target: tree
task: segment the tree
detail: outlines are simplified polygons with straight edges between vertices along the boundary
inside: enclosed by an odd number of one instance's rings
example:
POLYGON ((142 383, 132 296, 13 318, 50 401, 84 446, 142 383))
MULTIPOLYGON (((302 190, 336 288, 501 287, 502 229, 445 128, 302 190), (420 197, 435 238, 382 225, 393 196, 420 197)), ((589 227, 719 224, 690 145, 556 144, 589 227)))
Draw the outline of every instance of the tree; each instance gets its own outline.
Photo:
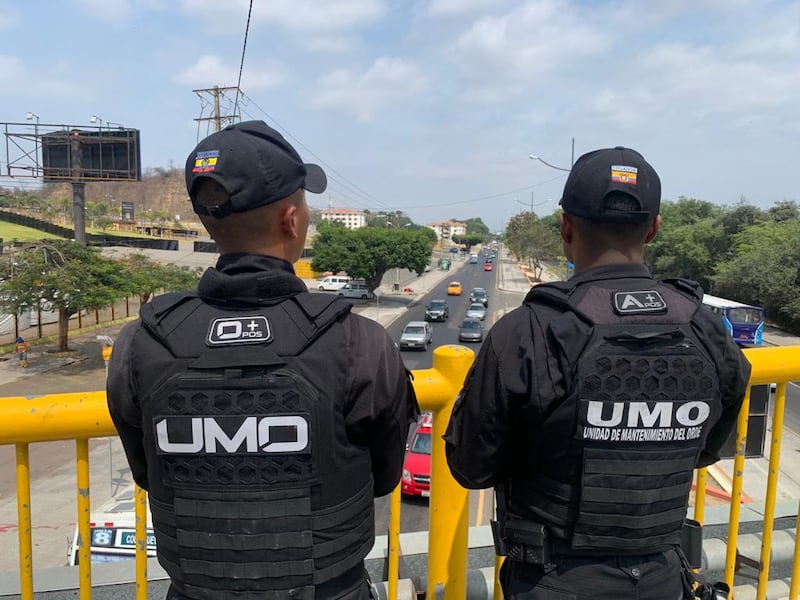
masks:
POLYGON ((97 249, 66 240, 52 240, 33 243, 12 254, 5 254, 0 257, 0 305, 14 314, 24 310, 44 308, 58 312, 59 334, 58 351, 68 351, 69 318, 81 309, 98 309, 111 304, 124 295, 125 282, 116 262, 103 257, 97 249))
POLYGON ((469 252, 473 246, 483 243, 487 236, 483 234, 466 234, 464 235, 452 235, 451 240, 456 244, 464 245, 466 251, 469 252))
POLYGON ((722 262, 717 266, 715 279, 720 295, 746 303, 762 306, 766 309, 768 319, 797 331, 800 325, 800 220, 792 219, 778 222, 766 222, 749 227, 734 237, 733 250, 734 258, 722 262))
POLYGON ((489 235, 490 231, 488 226, 484 224, 481 218, 477 217, 464 220, 466 227, 466 233, 471 234, 480 235, 484 239, 489 235))
POLYGON ((137 253, 117 260, 126 281, 126 292, 138 295, 141 304, 147 303, 158 290, 169 291, 186 291, 195 289, 203 270, 199 267, 192 269, 171 264, 160 263, 142 254, 137 253))
POLYGON ((525 260, 534 271, 535 278, 540 280, 544 267, 544 261, 561 254, 562 250, 561 241, 558 231, 553 229, 552 219, 541 219, 533 212, 523 212, 511 218, 506 229, 506 243, 510 251, 520 259, 525 260))
POLYGON ((386 272, 393 268, 406 268, 421 275, 429 264, 433 244, 429 235, 419 230, 362 228, 354 230, 329 224, 320 224, 317 236, 314 241, 314 254, 312 260, 312 269, 319 271, 346 272, 351 277, 364 280, 371 290, 378 288, 386 272))

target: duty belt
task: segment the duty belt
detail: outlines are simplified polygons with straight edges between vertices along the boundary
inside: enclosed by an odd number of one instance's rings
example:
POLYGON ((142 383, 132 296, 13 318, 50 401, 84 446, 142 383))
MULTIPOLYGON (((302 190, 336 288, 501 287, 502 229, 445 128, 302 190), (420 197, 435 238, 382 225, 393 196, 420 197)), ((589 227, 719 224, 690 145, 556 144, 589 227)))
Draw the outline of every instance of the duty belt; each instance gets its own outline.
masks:
MULTIPOLYGON (((510 560, 545 566, 552 564, 559 557, 606 557, 611 554, 618 555, 626 553, 615 552, 611 553, 607 550, 573 549, 569 542, 552 536, 544 524, 518 519, 509 519, 502 524, 491 520, 496 555, 505 556, 510 560)), ((698 522, 687 519, 681 533, 681 547, 693 568, 699 568, 702 549, 702 528, 698 522)), ((653 553, 666 550, 666 548, 653 549, 653 553)), ((637 555, 642 553, 637 551, 637 555)))

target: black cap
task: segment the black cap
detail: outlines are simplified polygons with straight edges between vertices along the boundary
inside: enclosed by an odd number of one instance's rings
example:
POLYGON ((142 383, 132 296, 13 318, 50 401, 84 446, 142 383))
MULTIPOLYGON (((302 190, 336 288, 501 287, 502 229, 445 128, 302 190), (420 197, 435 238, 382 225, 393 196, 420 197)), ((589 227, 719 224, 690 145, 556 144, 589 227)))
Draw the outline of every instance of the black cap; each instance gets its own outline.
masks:
POLYGON ((618 146, 617 147, 597 150, 583 155, 575 162, 567 179, 560 203, 564 211, 592 221, 612 223, 642 223, 650 220, 660 212, 661 186, 659 177, 651 165, 635 150, 618 146), (612 199, 619 194, 623 194, 638 201, 638 210, 622 210, 613 207, 612 199))
POLYGON ((246 121, 231 125, 203 139, 187 158, 185 169, 186 187, 196 213, 221 218, 235 212, 244 212, 286 198, 301 188, 314 193, 323 193, 327 186, 327 178, 322 168, 314 164, 304 164, 296 151, 281 134, 262 121, 246 121), (196 203, 195 191, 196 183, 203 178, 213 179, 227 191, 230 199, 222 205, 207 207, 196 203))

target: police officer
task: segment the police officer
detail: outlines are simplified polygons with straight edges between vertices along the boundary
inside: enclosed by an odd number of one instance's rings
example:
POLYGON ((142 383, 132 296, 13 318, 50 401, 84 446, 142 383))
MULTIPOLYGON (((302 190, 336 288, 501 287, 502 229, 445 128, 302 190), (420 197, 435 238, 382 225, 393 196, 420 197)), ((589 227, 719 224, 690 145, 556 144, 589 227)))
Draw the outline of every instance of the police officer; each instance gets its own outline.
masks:
POLYGON ((303 163, 295 150, 280 134, 259 120, 235 124, 202 140, 188 158, 184 175, 192 206, 220 250, 218 264, 204 272, 196 292, 162 295, 142 307, 139 321, 125 326, 114 346, 107 387, 109 407, 136 482, 148 491, 159 561, 172 579, 167 598, 216 599, 366 599, 371 595, 363 560, 374 544, 373 497, 390 493, 399 481, 408 426, 418 411, 409 375, 393 342, 378 323, 350 313, 350 305, 332 294, 309 293, 291 266, 302 254, 310 218, 304 192, 323 193, 327 184, 321 167, 303 163))
POLYGON ((658 175, 638 152, 618 146, 581 155, 568 176, 561 201, 560 233, 566 258, 576 266, 569 281, 535 286, 520 307, 501 318, 489 332, 455 405, 445 438, 448 464, 455 478, 467 488, 496 488, 498 521, 493 525, 498 553, 506 555, 500 576, 506 598, 588 600, 634 598, 676 600, 689 594, 680 544, 694 468, 713 463, 735 423, 749 376, 750 366, 717 317, 701 307, 702 289, 688 280, 655 281, 644 264, 644 247, 658 234, 661 186, 658 175))

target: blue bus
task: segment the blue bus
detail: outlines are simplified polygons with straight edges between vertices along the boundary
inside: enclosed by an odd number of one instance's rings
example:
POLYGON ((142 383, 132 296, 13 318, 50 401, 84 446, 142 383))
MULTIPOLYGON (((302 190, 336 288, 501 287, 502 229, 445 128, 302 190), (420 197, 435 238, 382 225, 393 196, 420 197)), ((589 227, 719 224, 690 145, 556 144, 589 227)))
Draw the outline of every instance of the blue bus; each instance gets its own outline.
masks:
POLYGON ((703 298, 703 304, 721 317, 726 327, 733 338, 739 345, 748 346, 758 346, 762 345, 765 322, 765 312, 762 307, 750 305, 706 294, 703 298))

